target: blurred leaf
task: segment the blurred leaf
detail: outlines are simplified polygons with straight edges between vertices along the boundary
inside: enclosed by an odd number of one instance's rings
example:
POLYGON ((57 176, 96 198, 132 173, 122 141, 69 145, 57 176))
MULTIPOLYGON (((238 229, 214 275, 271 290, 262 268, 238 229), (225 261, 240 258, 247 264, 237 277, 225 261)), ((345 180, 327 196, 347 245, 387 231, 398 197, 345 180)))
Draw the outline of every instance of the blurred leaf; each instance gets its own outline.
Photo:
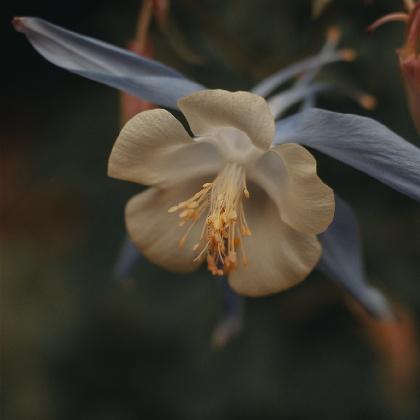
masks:
POLYGON ((314 19, 318 18, 322 14, 324 10, 332 0, 312 0, 312 15, 314 19))

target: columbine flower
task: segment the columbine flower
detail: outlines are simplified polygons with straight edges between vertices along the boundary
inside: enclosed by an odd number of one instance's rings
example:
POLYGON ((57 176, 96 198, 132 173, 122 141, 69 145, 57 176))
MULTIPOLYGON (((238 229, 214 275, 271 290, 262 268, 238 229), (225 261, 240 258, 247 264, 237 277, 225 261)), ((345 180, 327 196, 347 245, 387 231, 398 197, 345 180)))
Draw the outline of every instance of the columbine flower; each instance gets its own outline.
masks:
POLYGON ((399 59, 400 69, 404 80, 408 103, 412 118, 419 134, 420 134, 420 3, 416 3, 412 0, 405 0, 407 12, 400 12, 394 13, 384 16, 373 23, 368 30, 373 30, 386 23, 394 21, 398 21, 406 23, 407 27, 405 45, 396 51, 399 59))
MULTIPOLYGON (((305 86, 295 86, 281 101, 278 94, 270 97, 269 104, 278 99, 273 109, 280 118, 286 106, 303 100, 305 110, 293 116, 276 122, 274 144, 300 143, 316 149, 364 172, 420 202, 420 150, 374 120, 354 115, 336 113, 307 107, 313 105, 315 94, 324 88, 305 81, 305 86)), ((66 30, 37 18, 16 18, 14 22, 16 29, 24 33, 35 48, 49 61, 72 72, 127 92, 153 103, 175 109, 180 98, 206 88, 187 79, 180 73, 158 62, 146 59, 116 47, 66 30)), ((389 318, 389 308, 381 293, 367 284, 361 256, 361 243, 356 218, 349 205, 336 195, 334 220, 326 231, 319 236, 322 247, 322 253, 317 267, 352 294, 365 308, 378 317, 389 318)), ((254 93, 267 97, 283 82, 296 75, 316 69, 322 64, 343 59, 341 52, 335 48, 335 43, 329 41, 320 54, 293 65, 269 77, 253 89, 254 93)), ((163 182, 161 164, 159 170, 152 172, 154 179, 148 179, 147 184, 163 182)), ((185 159, 177 163, 178 176, 187 172, 189 160, 185 159)), ((194 147, 213 147, 199 141, 194 147)), ((149 195, 157 194, 155 187, 147 191, 149 195)), ((175 223, 167 227, 179 231, 175 223)), ((191 195, 185 194, 185 200, 196 192, 191 191, 191 195)), ((256 199, 251 188, 251 199, 256 199)))
POLYGON ((191 138, 181 124, 167 111, 159 109, 142 112, 129 121, 120 134, 112 151, 109 163, 109 175, 153 187, 129 200, 126 211, 127 228, 133 241, 150 260, 166 269, 189 273, 205 260, 212 275, 228 275, 231 286, 239 293, 254 296, 272 293, 285 289, 304 279, 317 263, 321 253, 321 247, 315 235, 325 230, 332 220, 334 213, 334 194, 317 176, 315 160, 307 150, 298 144, 271 145, 275 132, 275 121, 264 98, 248 92, 233 93, 221 90, 203 90, 181 98, 177 105, 184 114, 195 137, 191 138))

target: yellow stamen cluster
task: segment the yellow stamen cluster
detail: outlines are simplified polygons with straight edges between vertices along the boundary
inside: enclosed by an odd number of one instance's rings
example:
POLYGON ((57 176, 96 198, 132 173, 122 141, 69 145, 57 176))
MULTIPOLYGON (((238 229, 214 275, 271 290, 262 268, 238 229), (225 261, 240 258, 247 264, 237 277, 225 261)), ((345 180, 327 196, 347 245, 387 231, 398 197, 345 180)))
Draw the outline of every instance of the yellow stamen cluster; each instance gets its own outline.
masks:
POLYGON ((204 223, 199 240, 193 247, 194 251, 201 249, 194 260, 199 260, 206 252, 208 268, 213 275, 226 275, 237 267, 237 256, 236 247, 240 248, 243 264, 247 266, 247 260, 243 244, 242 237, 252 235, 246 221, 243 204, 243 197, 249 198, 249 192, 246 185, 245 169, 236 163, 228 163, 212 183, 207 183, 203 185, 201 190, 189 199, 169 209, 170 213, 179 211, 180 226, 184 226, 187 222, 191 222, 178 244, 183 246, 192 229, 205 211, 207 211, 207 216, 204 223))

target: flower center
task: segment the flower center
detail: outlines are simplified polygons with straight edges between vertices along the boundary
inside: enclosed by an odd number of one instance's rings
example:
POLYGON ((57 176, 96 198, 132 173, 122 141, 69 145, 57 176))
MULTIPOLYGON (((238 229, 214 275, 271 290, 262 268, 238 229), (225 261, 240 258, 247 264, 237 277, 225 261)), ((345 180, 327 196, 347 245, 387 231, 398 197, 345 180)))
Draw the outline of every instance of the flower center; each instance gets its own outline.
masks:
POLYGON ((200 259, 206 252, 208 268, 213 275, 226 275, 237 267, 238 262, 236 249, 239 245, 243 265, 247 266, 247 260, 243 244, 242 237, 252 235, 246 221, 243 204, 243 196, 248 199, 250 195, 246 185, 245 167, 236 163, 228 163, 222 170, 213 182, 203 184, 202 189, 190 198, 169 209, 168 213, 179 212, 180 221, 179 225, 184 226, 187 222, 191 223, 179 242, 179 247, 183 246, 190 232, 205 211, 208 213, 204 223, 199 240, 192 249, 199 252, 193 261, 200 259))

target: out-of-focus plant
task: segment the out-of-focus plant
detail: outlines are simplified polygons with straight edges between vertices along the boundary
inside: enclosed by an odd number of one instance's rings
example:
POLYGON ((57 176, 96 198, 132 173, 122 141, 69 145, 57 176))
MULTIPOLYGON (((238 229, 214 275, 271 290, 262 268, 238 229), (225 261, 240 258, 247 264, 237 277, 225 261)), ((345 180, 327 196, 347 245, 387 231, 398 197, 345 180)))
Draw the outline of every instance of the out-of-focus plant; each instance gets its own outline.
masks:
POLYGON ((368 29, 372 31, 385 23, 398 21, 406 24, 406 34, 405 43, 403 47, 397 50, 401 73, 403 77, 404 81, 408 104, 413 121, 420 135, 420 3, 412 0, 404 0, 406 11, 397 12, 386 15, 374 22, 368 29))
POLYGON ((384 323, 367 316, 365 312, 353 302, 349 302, 351 309, 363 325, 373 348, 380 358, 382 373, 386 380, 382 382, 386 392, 389 396, 389 401, 390 407, 396 414, 398 418, 404 418, 406 414, 412 410, 412 405, 418 403, 418 396, 416 393, 417 381, 419 370, 419 339, 417 335, 415 318, 412 313, 399 304, 394 304, 394 311, 396 315, 397 321, 392 323, 384 323))
MULTIPOLYGON (((312 15, 315 19, 316 18, 320 17, 329 4, 334 0, 312 0, 312 15)), ((364 3, 368 4, 373 3, 374 0, 364 0, 364 3)))
MULTIPOLYGON (((155 54, 155 47, 150 32, 150 27, 153 17, 158 24, 158 28, 162 31, 165 29, 167 22, 167 16, 169 8, 169 0, 147 0, 142 2, 138 15, 136 31, 135 37, 127 45, 128 50, 143 57, 153 58, 155 54)), ((151 103, 143 100, 142 99, 122 91, 121 96, 121 110, 122 122, 124 123, 139 112, 156 107, 151 103)))
POLYGON ((61 250, 69 246, 78 234, 78 230, 75 221, 80 210, 71 205, 69 197, 46 183, 35 185, 30 181, 28 162, 21 153, 21 147, 16 145, 16 139, 3 134, 1 141, 8 145, 1 150, 0 159, 1 174, 0 179, 0 248, 26 238, 35 243, 54 243, 57 250, 61 250))
POLYGON ((318 17, 322 14, 324 10, 332 0, 312 0, 312 14, 314 18, 318 17))

